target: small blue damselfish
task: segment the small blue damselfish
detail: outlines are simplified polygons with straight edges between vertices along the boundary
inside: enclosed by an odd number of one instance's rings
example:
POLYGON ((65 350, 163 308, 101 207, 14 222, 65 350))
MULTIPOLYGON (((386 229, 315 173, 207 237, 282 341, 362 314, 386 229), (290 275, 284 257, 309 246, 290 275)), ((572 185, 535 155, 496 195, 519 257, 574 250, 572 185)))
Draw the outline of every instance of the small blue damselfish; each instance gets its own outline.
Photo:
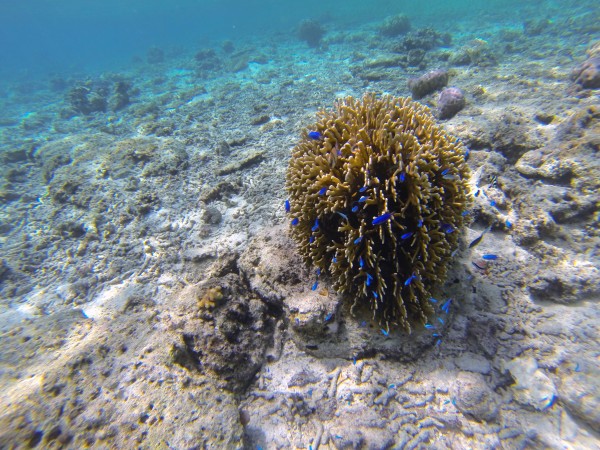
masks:
POLYGON ((322 136, 320 132, 316 131, 311 131, 308 133, 308 137, 311 139, 316 140, 320 140, 322 136))
POLYGON ((413 274, 404 282, 404 286, 408 286, 418 277, 414 274, 413 274))
POLYGON ((498 259, 498 256, 494 254, 484 254, 482 257, 482 259, 487 260, 494 260, 498 259))
POLYGON ((372 225, 375 226, 379 225, 387 221, 393 217, 393 214, 389 212, 377 217, 375 217, 372 221, 372 225))

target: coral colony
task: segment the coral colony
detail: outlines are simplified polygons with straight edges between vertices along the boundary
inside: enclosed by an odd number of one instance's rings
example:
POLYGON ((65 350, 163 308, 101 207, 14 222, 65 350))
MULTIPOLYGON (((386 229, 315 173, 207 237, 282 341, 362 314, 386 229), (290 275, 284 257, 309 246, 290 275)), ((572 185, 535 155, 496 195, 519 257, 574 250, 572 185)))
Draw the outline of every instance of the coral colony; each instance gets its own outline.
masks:
POLYGON ((432 288, 444 279, 452 252, 457 248, 458 235, 457 231, 466 219, 464 213, 471 201, 468 189, 469 170, 465 162, 466 147, 437 124, 428 108, 407 98, 379 97, 368 93, 361 99, 347 98, 338 102, 333 111, 319 111, 317 122, 307 129, 293 151, 287 173, 286 185, 289 196, 286 207, 291 225, 291 234, 306 262, 331 275, 336 290, 354 295, 353 308, 364 303, 370 305, 374 315, 386 329, 396 325, 409 332, 414 321, 425 325, 433 310, 429 301, 432 288))

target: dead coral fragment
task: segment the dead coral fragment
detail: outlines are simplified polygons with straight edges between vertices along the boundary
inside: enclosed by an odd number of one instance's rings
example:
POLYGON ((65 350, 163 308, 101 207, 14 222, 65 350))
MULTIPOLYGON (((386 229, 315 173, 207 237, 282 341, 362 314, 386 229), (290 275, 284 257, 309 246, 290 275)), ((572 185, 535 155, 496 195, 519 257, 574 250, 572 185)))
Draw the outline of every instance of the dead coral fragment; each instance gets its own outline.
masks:
POLYGON ((199 307, 202 309, 210 309, 214 308, 217 304, 219 302, 223 299, 224 295, 220 286, 216 286, 207 290, 204 294, 199 300, 199 307))
POLYGON ((428 108, 407 98, 381 97, 369 93, 361 101, 350 97, 338 102, 333 112, 319 111, 317 122, 310 127, 293 150, 286 181, 290 204, 291 234, 306 262, 330 273, 336 289, 356 295, 355 303, 367 302, 384 325, 397 324, 409 332, 411 320, 424 323, 433 311, 428 300, 432 286, 444 279, 452 251, 457 247, 458 231, 465 219, 463 214, 469 205, 468 183, 469 171, 465 161, 466 148, 436 123, 428 108))

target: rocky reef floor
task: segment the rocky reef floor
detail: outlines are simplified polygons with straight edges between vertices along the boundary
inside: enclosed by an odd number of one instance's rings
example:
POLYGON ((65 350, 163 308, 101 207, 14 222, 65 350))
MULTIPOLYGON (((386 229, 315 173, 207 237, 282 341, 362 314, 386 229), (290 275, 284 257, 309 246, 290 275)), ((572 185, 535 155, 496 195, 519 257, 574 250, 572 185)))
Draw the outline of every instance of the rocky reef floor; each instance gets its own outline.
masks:
MULTIPOLYGON (((600 118, 599 91, 578 81, 576 68, 595 55, 598 22, 574 1, 569 14, 554 10, 554 21, 525 22, 507 14, 506 22, 486 27, 486 17, 470 17, 443 29, 452 39, 425 49, 416 63, 397 48, 406 41, 383 38, 372 23, 349 30, 330 26, 319 49, 292 38, 271 37, 186 53, 152 51, 148 58, 118 73, 24 81, 0 86, 1 203, 0 208, 0 448, 407 448, 535 448, 600 449, 600 275, 599 266, 600 118), (440 68, 448 71, 448 84, 464 91, 467 106, 442 124, 469 148, 474 205, 446 284, 439 287, 433 329, 383 332, 367 310, 350 314, 349 301, 333 291, 325 275, 313 291, 314 273, 298 258, 287 232, 284 179, 291 146, 318 109, 330 107, 337 96, 379 92, 410 96, 407 80, 440 68), (489 227, 480 243, 468 246, 489 227)), ((436 110, 439 93, 436 89, 419 100, 436 110)), ((443 27, 427 16, 412 27, 443 27)))

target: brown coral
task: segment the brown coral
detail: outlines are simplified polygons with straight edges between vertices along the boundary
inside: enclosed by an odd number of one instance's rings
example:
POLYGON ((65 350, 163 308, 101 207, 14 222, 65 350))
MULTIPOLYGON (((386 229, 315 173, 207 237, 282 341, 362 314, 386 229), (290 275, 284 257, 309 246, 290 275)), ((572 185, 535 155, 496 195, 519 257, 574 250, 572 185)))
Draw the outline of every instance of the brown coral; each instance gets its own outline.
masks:
POLYGON ((464 146, 435 122, 428 108, 407 98, 378 97, 368 93, 363 99, 348 98, 338 102, 334 111, 319 111, 317 122, 310 127, 293 150, 287 174, 287 183, 292 221, 291 233, 307 263, 331 274, 336 289, 356 295, 354 305, 365 301, 384 325, 397 324, 410 332, 410 320, 424 323, 433 311, 429 303, 430 291, 434 285, 444 279, 452 252, 457 246, 457 229, 463 225, 465 211, 470 202, 467 180, 469 176, 464 146))
POLYGON ((216 286, 207 290, 201 298, 199 299, 198 304, 201 309, 212 309, 222 300, 224 296, 222 290, 220 286, 216 286))

